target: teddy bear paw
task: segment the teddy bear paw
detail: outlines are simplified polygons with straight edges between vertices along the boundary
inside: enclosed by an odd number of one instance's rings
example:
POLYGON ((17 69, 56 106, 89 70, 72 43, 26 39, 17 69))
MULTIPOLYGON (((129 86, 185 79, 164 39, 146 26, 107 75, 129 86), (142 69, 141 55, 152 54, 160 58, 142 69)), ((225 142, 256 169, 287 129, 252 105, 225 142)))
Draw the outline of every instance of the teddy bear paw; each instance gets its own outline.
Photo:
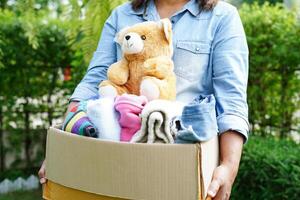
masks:
POLYGON ((117 96, 118 94, 116 88, 112 87, 114 86, 108 85, 106 86, 100 87, 99 90, 99 96, 102 97, 109 97, 113 98, 117 96))
POLYGON ((140 88, 140 95, 142 95, 146 97, 149 101, 156 99, 158 99, 160 95, 160 93, 159 89, 155 83, 152 83, 154 82, 148 79, 146 79, 142 81, 140 88))

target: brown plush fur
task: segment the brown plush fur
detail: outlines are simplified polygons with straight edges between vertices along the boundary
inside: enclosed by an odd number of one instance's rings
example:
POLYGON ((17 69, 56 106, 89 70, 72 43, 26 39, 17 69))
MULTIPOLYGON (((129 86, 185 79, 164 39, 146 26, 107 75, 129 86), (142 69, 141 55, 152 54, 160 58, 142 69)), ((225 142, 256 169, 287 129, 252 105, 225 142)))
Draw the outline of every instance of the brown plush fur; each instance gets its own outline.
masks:
POLYGON ((156 22, 146 22, 135 25, 123 31, 117 36, 119 41, 122 41, 127 32, 135 32, 141 36, 145 35, 147 40, 144 40, 144 48, 142 52, 135 54, 124 54, 123 58, 118 62, 111 65, 108 70, 108 80, 104 81, 100 84, 100 87, 108 85, 112 85, 116 88, 119 95, 126 93, 140 95, 140 85, 143 79, 151 79, 159 89, 160 93, 159 98, 172 100, 176 98, 176 79, 173 70, 174 67, 171 59, 172 53, 171 46, 172 48, 172 35, 171 24, 168 20, 164 19, 168 26, 165 28, 156 22))

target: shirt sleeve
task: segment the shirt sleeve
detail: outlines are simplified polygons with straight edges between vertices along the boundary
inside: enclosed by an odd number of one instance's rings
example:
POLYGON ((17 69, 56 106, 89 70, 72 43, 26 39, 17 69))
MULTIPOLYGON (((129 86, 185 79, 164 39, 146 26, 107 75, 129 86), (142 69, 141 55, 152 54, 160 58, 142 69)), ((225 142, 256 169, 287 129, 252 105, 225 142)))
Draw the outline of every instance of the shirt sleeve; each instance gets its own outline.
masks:
POLYGON ((107 19, 103 27, 101 36, 96 50, 94 53, 86 74, 79 84, 78 84, 69 100, 72 101, 77 101, 86 100, 98 95, 98 86, 102 81, 107 79, 107 70, 109 66, 117 60, 117 56, 116 43, 115 44, 114 39, 116 32, 116 16, 115 12, 112 12, 111 16, 107 19))
POLYGON ((232 8, 227 14, 223 15, 218 26, 212 48, 213 48, 212 60, 213 70, 213 87, 216 100, 217 122, 220 135, 221 134, 229 130, 236 131, 244 136, 245 142, 247 142, 249 130, 248 113, 247 96, 248 68, 248 57, 249 53, 245 34, 240 17, 236 8, 232 8))

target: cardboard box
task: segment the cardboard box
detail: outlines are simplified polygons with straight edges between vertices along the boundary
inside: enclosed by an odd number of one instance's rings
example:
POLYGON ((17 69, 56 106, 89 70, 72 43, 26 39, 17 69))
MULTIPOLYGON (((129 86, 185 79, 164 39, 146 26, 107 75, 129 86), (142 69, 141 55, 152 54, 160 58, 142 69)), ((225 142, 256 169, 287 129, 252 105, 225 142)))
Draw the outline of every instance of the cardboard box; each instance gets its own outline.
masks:
POLYGON ((201 200, 205 199, 207 188, 210 182, 214 168, 218 165, 219 157, 219 145, 217 136, 209 141, 197 144, 146 144, 104 141, 92 138, 84 137, 64 132, 55 128, 49 128, 47 139, 46 160, 46 176, 49 182, 45 185, 43 195, 44 199, 51 200, 102 200, 125 199, 150 200, 201 200))

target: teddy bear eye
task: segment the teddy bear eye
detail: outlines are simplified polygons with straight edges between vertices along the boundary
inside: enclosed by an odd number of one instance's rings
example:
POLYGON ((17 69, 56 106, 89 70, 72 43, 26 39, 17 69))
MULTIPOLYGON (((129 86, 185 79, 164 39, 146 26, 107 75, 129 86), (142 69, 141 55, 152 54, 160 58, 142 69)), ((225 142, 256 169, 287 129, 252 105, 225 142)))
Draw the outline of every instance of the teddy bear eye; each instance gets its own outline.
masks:
POLYGON ((141 38, 142 40, 146 40, 146 36, 144 35, 142 35, 141 38))

